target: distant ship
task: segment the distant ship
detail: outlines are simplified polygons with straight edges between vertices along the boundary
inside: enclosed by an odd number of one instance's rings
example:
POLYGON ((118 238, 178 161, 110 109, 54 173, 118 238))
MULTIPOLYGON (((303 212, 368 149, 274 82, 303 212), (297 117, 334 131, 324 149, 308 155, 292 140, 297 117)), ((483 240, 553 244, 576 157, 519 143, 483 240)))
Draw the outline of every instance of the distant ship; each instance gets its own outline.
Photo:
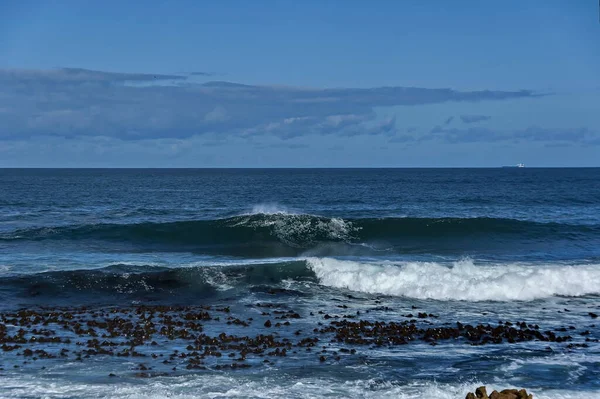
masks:
POLYGON ((526 166, 522 163, 519 163, 515 165, 505 166, 501 166, 504 168, 523 168, 526 166))

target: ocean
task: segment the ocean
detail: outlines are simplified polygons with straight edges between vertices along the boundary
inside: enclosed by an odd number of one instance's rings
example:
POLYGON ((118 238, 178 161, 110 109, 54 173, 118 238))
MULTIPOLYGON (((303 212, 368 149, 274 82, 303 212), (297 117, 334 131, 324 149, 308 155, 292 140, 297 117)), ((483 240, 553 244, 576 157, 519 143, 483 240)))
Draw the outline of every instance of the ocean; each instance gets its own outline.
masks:
POLYGON ((490 389, 525 388, 537 398, 600 398, 600 168, 499 168, 489 169, 0 169, 0 398, 273 398, 351 397, 356 398, 463 398, 482 384, 490 389))

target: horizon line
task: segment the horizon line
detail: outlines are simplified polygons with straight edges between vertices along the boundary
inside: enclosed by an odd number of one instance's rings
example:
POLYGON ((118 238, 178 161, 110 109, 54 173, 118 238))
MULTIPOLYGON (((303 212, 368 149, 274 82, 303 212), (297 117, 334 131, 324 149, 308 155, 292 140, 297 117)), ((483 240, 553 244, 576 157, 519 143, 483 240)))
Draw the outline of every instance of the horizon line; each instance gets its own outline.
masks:
POLYGON ((0 166, 0 170, 36 169, 39 170, 75 170, 79 169, 98 170, 172 170, 263 170, 280 170, 285 169, 312 170, 316 169, 325 170, 329 169, 333 170, 352 169, 520 169, 589 169, 600 168, 600 166, 528 166, 521 168, 517 168, 512 165, 503 165, 501 166, 352 166, 330 167, 321 167, 317 166, 313 167, 278 167, 221 167, 217 166, 213 167, 116 167, 100 167, 96 166, 86 167, 47 167, 25 166, 0 166))

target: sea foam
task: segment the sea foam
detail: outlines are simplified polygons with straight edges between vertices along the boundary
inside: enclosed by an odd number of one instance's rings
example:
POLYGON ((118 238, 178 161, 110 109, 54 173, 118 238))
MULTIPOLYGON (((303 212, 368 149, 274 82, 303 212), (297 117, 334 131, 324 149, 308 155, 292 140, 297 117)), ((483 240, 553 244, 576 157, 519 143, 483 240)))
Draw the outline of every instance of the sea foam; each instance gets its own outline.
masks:
MULTIPOLYGON (((103 383, 80 382, 65 380, 59 377, 52 380, 26 375, 6 376, 0 388, 0 394, 9 397, 28 397, 61 398, 72 397, 75 393, 78 398, 112 398, 116 397, 132 399, 143 398, 176 398, 180 399, 197 398, 267 398, 280 397, 304 399, 331 397, 382 399, 386 398, 403 399, 429 398, 452 399, 463 397, 482 383, 478 382, 447 384, 432 382, 417 382, 405 384, 373 380, 360 380, 346 381, 330 378, 309 378, 287 379, 268 377, 253 379, 243 376, 201 374, 176 377, 148 379, 143 383, 137 381, 134 383, 127 379, 121 382, 103 383)), ((554 390, 531 389, 537 399, 570 399, 593 398, 598 396, 598 391, 554 390)), ((489 391, 516 386, 507 382, 497 382, 487 385, 489 391)))
POLYGON ((475 265, 472 260, 464 260, 445 265, 433 262, 362 262, 342 260, 330 258, 308 258, 307 263, 316 275, 320 284, 331 287, 344 288, 355 291, 423 299, 476 301, 526 301, 555 296, 580 296, 590 294, 600 294, 600 265, 526 265, 514 264, 492 265, 475 265))

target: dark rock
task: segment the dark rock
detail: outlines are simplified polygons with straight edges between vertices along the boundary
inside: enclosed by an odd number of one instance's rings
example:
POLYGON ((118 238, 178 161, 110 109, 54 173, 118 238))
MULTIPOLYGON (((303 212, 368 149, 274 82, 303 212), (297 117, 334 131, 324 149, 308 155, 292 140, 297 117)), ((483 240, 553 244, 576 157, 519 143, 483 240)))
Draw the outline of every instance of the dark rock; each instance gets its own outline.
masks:
POLYGON ((485 386, 481 386, 476 389, 475 394, 471 393, 467 394, 465 399, 533 399, 533 394, 528 394, 525 389, 518 390, 516 389, 506 389, 499 392, 495 390, 488 396, 487 391, 485 386))

